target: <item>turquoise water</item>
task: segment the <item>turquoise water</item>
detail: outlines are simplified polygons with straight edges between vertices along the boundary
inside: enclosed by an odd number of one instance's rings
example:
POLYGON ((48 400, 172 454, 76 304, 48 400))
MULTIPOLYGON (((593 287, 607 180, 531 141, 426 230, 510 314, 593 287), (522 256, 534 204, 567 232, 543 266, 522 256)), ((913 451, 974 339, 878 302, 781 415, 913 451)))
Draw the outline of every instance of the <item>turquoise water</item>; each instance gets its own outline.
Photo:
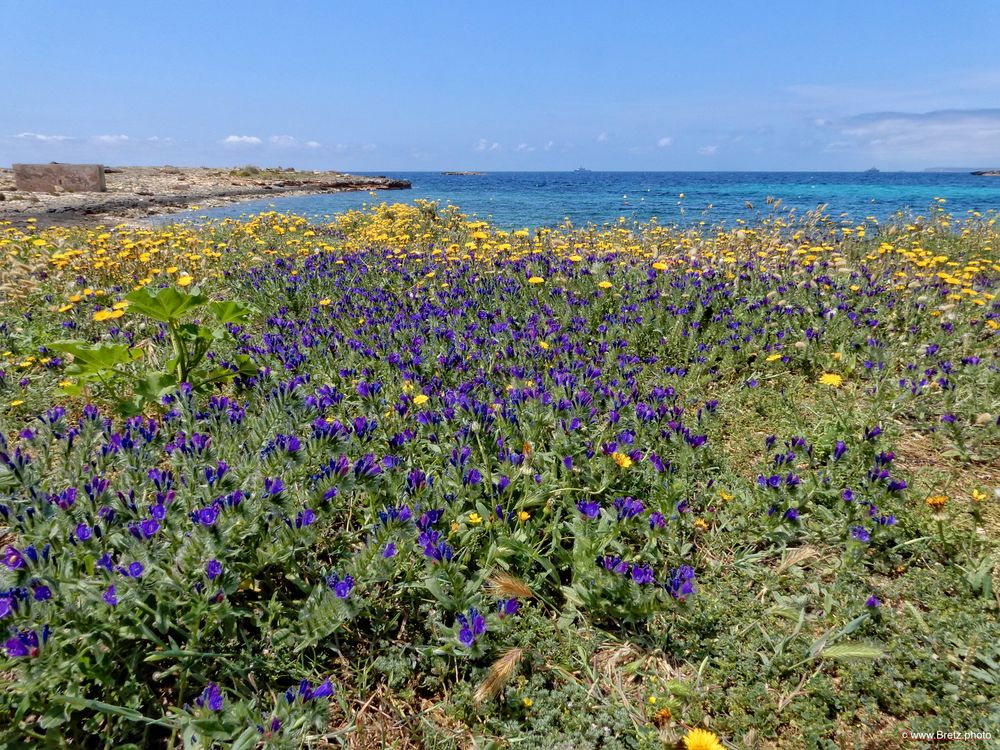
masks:
POLYGON ((165 217, 159 220, 235 217, 273 209, 320 218, 375 202, 409 202, 420 198, 455 204, 466 212, 510 228, 555 225, 567 217, 576 225, 617 221, 619 217, 643 222, 655 216, 662 223, 733 223, 740 220, 752 221, 772 211, 766 199, 781 199, 781 211, 809 212, 826 203, 827 214, 855 222, 873 216, 883 221, 897 212, 925 213, 937 197, 946 199, 945 208, 958 217, 972 211, 1000 211, 1000 177, 979 177, 963 173, 659 172, 504 172, 467 176, 447 176, 437 172, 393 173, 389 176, 411 180, 412 190, 379 192, 374 198, 368 192, 277 197, 165 217))

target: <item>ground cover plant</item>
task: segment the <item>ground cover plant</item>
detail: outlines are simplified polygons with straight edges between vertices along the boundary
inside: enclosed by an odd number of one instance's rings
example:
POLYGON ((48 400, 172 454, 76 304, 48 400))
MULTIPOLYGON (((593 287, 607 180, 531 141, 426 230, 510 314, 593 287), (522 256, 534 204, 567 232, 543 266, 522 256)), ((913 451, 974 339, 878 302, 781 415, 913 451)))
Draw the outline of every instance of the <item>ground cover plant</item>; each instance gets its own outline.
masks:
POLYGON ((902 731, 1000 731, 1000 627, 997 616, 1000 377, 999 231, 994 215, 951 218, 943 206, 884 226, 774 213, 731 229, 619 225, 507 232, 430 203, 352 212, 321 226, 277 213, 195 227, 24 230, 0 226, 0 358, 0 744, 126 747, 617 747, 758 748, 907 747, 902 731))

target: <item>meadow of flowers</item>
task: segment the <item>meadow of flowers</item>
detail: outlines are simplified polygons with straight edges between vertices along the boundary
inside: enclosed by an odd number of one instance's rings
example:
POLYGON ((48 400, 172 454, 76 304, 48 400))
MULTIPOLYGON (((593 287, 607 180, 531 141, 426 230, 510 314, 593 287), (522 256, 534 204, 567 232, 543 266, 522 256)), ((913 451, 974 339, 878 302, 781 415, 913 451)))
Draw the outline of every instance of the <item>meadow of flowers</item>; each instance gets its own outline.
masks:
POLYGON ((504 231, 433 204, 376 206, 319 224, 278 213, 193 227, 22 230, 0 226, 0 683, 0 744, 126 747, 494 747, 879 748, 896 747, 900 731, 1000 730, 1000 502, 1000 298, 1000 230, 993 215, 952 218, 943 205, 885 226, 774 214, 730 229, 619 225, 504 231))

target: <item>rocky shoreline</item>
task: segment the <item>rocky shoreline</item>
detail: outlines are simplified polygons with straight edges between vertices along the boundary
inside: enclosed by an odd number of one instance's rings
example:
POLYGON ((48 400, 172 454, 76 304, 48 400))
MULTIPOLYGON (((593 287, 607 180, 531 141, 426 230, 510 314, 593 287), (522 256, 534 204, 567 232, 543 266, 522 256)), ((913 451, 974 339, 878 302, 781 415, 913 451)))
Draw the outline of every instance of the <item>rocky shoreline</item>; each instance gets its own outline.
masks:
POLYGON ((260 169, 252 166, 233 169, 215 168, 164 167, 109 167, 105 170, 107 190, 101 193, 29 193, 16 191, 12 169, 0 169, 0 221, 23 227, 33 218, 37 227, 83 225, 112 225, 131 222, 145 217, 186 211, 194 207, 209 207, 278 195, 312 194, 348 191, 408 189, 411 182, 382 176, 363 176, 334 172, 298 171, 291 169, 260 169))

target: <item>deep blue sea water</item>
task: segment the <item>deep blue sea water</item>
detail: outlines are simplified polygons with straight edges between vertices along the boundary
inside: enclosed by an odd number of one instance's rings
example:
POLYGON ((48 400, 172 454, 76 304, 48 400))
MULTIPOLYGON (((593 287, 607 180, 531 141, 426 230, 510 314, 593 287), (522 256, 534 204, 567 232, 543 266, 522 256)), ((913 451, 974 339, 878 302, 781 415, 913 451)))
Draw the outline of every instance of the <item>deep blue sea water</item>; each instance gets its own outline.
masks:
POLYGON ((723 223, 731 225, 738 219, 752 221, 771 211, 767 198, 781 199, 781 210, 811 211, 824 204, 829 215, 856 222, 871 216, 883 221, 897 212, 926 213, 936 198, 946 199, 945 208, 957 217, 972 211, 1000 211, 1000 177, 975 176, 965 173, 725 172, 501 172, 467 176, 444 175, 438 172, 392 173, 388 176, 411 180, 412 190, 379 192, 374 199, 368 192, 276 197, 164 217, 159 220, 235 217, 273 209, 320 218, 376 202, 409 202, 419 198, 455 204, 465 212, 509 228, 554 225, 568 217, 575 225, 610 222, 624 216, 628 221, 646 221, 655 216, 661 224, 723 223))

